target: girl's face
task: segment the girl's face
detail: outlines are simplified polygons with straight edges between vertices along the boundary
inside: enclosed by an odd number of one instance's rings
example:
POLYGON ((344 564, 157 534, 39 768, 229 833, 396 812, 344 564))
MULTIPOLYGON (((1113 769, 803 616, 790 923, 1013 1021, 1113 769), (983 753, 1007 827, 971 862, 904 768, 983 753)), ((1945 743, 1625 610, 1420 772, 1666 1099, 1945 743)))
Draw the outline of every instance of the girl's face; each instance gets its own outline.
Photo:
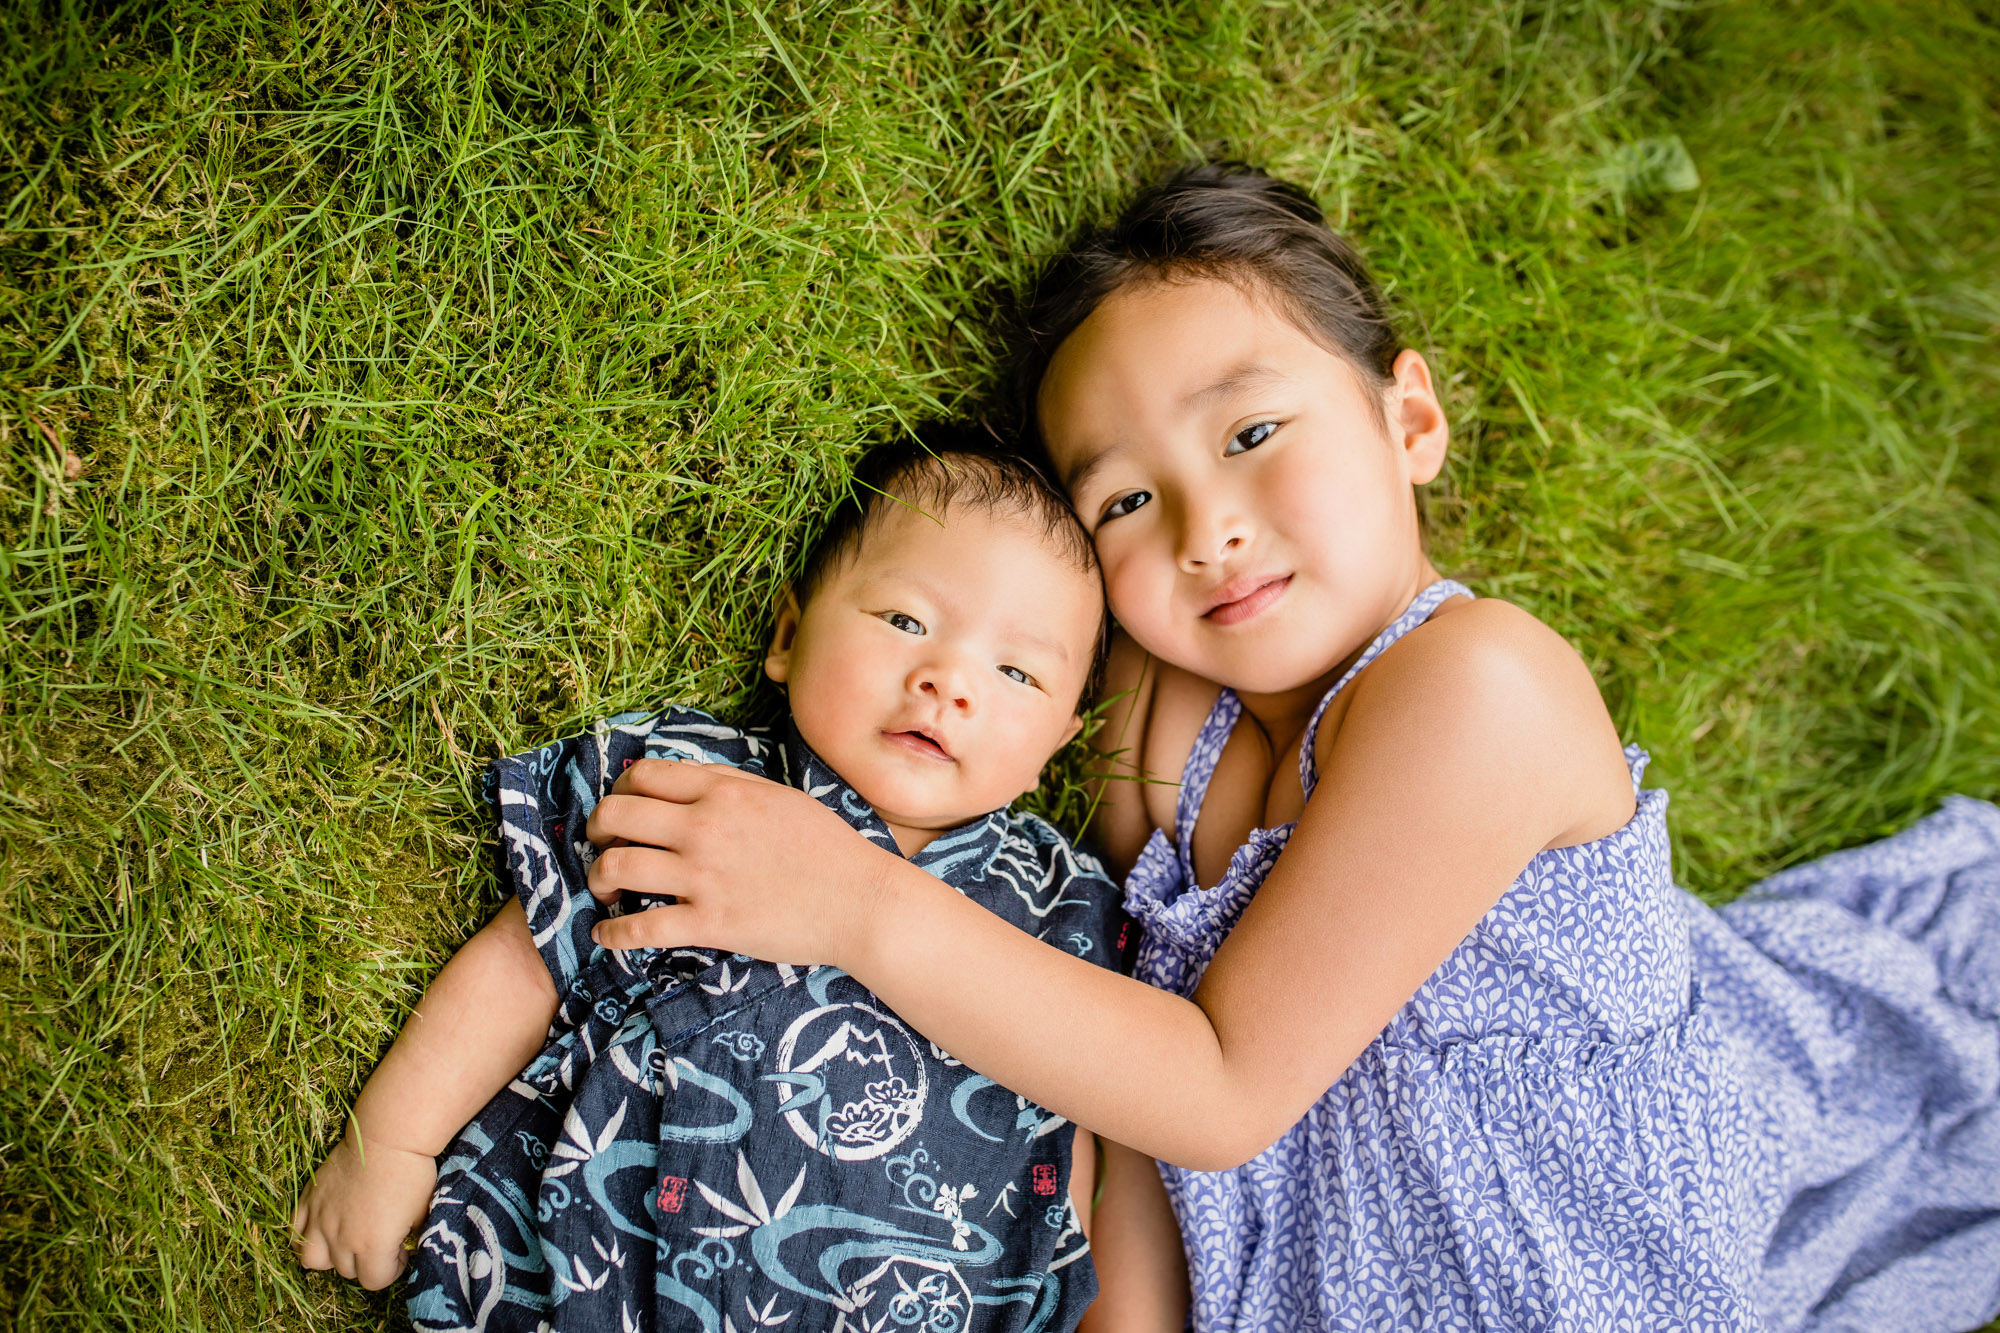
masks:
POLYGON ((1108 297, 1058 348, 1040 388, 1037 410, 1053 461, 1099 551, 1114 615, 1139 645, 1168 662, 1243 693, 1277 694, 1317 684, 1388 624, 1435 574, 1423 553, 1411 486, 1430 481, 1441 468, 1449 432, 1418 353, 1400 353, 1389 389, 1377 395, 1346 362, 1305 335, 1259 293, 1219 280, 1135 283, 1108 297))

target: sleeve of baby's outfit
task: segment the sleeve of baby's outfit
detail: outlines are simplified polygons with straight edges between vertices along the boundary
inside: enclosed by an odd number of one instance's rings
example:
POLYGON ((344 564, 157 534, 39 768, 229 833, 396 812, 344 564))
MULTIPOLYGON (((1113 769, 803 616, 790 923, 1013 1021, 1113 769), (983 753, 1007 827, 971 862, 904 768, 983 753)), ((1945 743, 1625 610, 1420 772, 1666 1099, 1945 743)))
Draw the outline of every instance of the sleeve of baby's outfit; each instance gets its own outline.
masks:
POLYGON ((1055 904, 1032 933, 1045 942, 1114 971, 1127 972, 1130 947, 1136 929, 1123 909, 1121 890, 1094 855, 1076 847, 1055 828, 1037 817, 1023 816, 1016 828, 1031 839, 1046 878, 1046 892, 1055 904))
MULTIPOLYGON (((596 853, 585 835, 589 816, 623 770, 642 757, 661 757, 744 766, 756 747, 745 734, 695 709, 669 708, 657 712, 625 714, 602 721, 589 731, 492 764, 485 782, 497 816, 496 858, 501 884, 521 901, 534 942, 562 995, 601 951, 590 939, 590 930, 608 912, 589 893, 586 873, 596 853)), ((620 956, 628 972, 639 975, 651 950, 631 950, 620 956)))

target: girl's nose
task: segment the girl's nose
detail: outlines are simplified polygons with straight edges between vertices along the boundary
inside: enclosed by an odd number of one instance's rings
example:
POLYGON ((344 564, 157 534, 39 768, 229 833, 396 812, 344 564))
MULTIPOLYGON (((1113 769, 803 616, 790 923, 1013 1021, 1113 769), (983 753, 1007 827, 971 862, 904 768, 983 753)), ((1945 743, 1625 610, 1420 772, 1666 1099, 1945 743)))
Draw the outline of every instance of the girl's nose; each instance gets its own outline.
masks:
POLYGON ((1178 544, 1177 563, 1184 572, 1196 572, 1226 559, 1243 545, 1248 534, 1248 526, 1238 510, 1218 499, 1191 499, 1184 504, 1178 544))

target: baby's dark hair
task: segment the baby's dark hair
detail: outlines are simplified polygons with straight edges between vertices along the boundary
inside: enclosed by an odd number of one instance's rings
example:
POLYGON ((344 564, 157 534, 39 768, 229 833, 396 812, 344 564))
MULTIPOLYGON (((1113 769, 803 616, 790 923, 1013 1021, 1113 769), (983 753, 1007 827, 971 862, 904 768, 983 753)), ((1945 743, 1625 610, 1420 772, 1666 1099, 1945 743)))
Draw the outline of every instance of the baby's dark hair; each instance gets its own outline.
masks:
MULTIPOLYGON (((931 425, 909 437, 870 449, 855 466, 848 493, 836 504, 824 528, 806 552, 792 589, 803 607, 840 563, 859 551, 869 529, 890 506, 902 504, 940 516, 957 504, 1016 515, 1036 527, 1058 554, 1091 579, 1102 595, 1102 575, 1092 541, 1065 498, 1030 461, 973 427, 958 425, 931 425)), ((1082 698, 1094 697, 1101 682, 1109 636, 1108 615, 1101 612, 1082 698)))
POLYGON ((1343 358, 1373 387, 1386 387, 1399 346, 1386 303, 1355 251, 1326 225, 1321 210, 1304 190, 1239 162, 1212 162, 1186 167, 1141 192, 1110 225, 1087 231, 1047 266, 1030 290, 1020 317, 1012 384, 1018 421, 1039 465, 1048 470, 1036 414, 1036 397, 1054 351, 1105 299, 1133 282, 1210 278, 1252 285, 1277 302, 1291 323, 1327 350, 1343 358))

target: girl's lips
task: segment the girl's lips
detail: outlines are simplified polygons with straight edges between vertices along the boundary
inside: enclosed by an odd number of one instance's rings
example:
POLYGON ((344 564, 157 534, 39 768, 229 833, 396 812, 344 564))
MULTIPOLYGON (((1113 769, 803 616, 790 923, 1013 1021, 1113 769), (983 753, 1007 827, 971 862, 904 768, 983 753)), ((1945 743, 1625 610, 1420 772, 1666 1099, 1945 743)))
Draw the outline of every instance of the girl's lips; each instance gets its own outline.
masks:
POLYGON ((1253 577, 1225 587, 1220 590, 1224 600, 1218 600, 1202 617, 1212 623, 1226 626, 1243 622, 1257 615, 1281 597, 1289 587, 1292 575, 1282 575, 1261 579, 1253 577))
POLYGON ((924 733, 917 731, 883 731, 882 735, 890 742, 915 754, 934 761, 953 762, 952 756, 940 744, 924 733))

